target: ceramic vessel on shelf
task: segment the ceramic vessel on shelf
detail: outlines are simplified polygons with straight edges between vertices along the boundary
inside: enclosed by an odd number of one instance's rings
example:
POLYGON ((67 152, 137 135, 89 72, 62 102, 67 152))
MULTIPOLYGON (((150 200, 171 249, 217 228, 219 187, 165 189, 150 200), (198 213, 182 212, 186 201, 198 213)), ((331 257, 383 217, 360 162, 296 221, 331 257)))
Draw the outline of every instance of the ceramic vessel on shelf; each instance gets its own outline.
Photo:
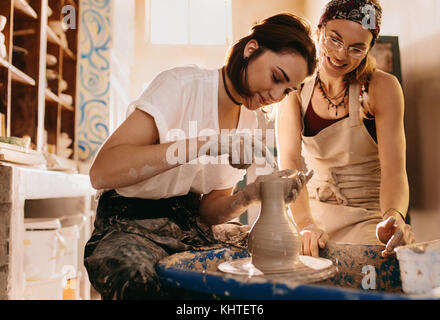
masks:
POLYGON ((0 31, 4 31, 2 30, 4 29, 7 22, 7 18, 5 16, 1 15, 0 16, 0 31))

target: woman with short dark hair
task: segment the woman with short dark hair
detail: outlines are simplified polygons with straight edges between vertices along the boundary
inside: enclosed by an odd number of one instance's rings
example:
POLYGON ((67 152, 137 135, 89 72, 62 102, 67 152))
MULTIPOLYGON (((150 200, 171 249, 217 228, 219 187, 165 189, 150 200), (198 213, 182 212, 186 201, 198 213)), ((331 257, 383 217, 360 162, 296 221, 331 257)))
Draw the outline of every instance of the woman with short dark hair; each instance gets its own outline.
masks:
POLYGON ((209 70, 196 66, 178 67, 160 73, 142 94, 130 107, 131 114, 108 139, 99 151, 90 170, 92 186, 103 191, 99 199, 93 235, 86 245, 84 262, 92 285, 106 299, 127 299, 162 298, 164 294, 154 267, 158 260, 172 253, 192 249, 212 249, 229 245, 245 247, 248 228, 227 222, 240 216, 252 204, 259 201, 259 187, 262 180, 284 176, 291 186, 285 197, 291 202, 306 180, 304 173, 287 170, 260 177, 240 191, 233 194, 233 188, 244 176, 246 168, 254 162, 256 152, 262 154, 272 166, 273 158, 261 139, 251 133, 258 126, 255 110, 282 100, 285 96, 300 85, 307 76, 313 73, 315 66, 315 47, 310 35, 310 29, 303 19, 291 14, 280 14, 266 19, 252 28, 251 34, 234 44, 225 67, 218 70, 209 70))

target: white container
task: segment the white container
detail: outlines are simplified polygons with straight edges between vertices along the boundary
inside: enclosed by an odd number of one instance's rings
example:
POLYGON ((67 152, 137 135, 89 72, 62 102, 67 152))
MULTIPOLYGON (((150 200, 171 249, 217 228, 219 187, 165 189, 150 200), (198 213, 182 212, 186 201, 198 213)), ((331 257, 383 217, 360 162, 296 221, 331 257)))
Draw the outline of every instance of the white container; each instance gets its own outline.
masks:
POLYGON ((402 284, 402 289, 405 293, 417 295, 428 295, 432 293, 434 288, 440 287, 440 239, 432 241, 419 243, 398 247, 395 249, 400 269, 402 284))
POLYGON ((59 231, 61 227, 60 221, 57 219, 33 219, 25 219, 24 252, 24 269, 26 276, 26 280, 32 280, 34 281, 52 278, 55 274, 57 261, 62 257, 65 245, 62 237, 59 231))
POLYGON ((63 296, 63 289, 66 283, 65 274, 57 274, 52 277, 48 279, 39 280, 35 281, 26 281, 26 285, 25 292, 24 296, 25 300, 62 300, 63 296))
POLYGON ((0 44, 0 57, 5 58, 7 57, 7 49, 5 44, 1 43, 0 44))
POLYGON ((78 268, 78 241, 80 237, 79 229, 78 225, 74 225, 69 227, 61 228, 60 232, 65 240, 65 249, 64 254, 57 265, 57 270, 67 275, 68 279, 74 278, 76 276, 78 268))
POLYGON ((0 31, 4 31, 2 30, 4 29, 7 22, 7 18, 5 16, 1 15, 0 16, 0 31))
POLYGON ((57 272, 63 272, 67 277, 67 279, 72 279, 77 276, 78 268, 78 244, 80 237, 80 231, 83 227, 86 220, 86 215, 75 215, 73 216, 65 216, 59 218, 61 225, 60 232, 65 241, 65 249, 64 254, 59 261, 56 268, 57 272))

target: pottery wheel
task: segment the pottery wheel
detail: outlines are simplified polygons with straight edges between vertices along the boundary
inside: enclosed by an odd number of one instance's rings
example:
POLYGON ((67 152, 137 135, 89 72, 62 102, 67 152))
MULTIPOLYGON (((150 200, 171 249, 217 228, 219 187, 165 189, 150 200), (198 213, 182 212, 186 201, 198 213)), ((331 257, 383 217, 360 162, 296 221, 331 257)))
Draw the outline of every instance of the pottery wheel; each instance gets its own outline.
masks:
POLYGON ((223 272, 239 275, 254 276, 260 277, 269 276, 282 275, 289 278, 289 280, 296 281, 303 283, 317 281, 321 281, 331 277, 336 273, 336 269, 331 260, 327 259, 300 255, 298 263, 292 267, 287 269, 279 270, 275 272, 268 272, 264 273, 257 268, 252 264, 251 257, 231 260, 222 263, 218 265, 218 269, 223 272))

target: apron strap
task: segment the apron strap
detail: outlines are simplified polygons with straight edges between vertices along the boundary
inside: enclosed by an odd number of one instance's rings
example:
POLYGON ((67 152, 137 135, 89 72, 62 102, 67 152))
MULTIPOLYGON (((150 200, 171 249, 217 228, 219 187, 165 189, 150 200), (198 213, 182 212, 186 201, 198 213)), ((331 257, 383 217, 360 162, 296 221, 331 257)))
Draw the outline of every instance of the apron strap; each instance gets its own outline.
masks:
POLYGON ((360 125, 360 113, 359 115, 360 109, 359 97, 360 93, 360 84, 357 82, 350 84, 349 93, 349 115, 350 127, 355 127, 360 125))
POLYGON ((304 83, 304 85, 301 90, 301 105, 302 117, 304 118, 306 112, 312 96, 313 91, 316 81, 317 73, 315 73, 311 78, 304 83))
MULTIPOLYGON (((360 122, 360 116, 359 111, 360 105, 359 101, 360 89, 360 84, 357 82, 350 84, 349 93, 349 119, 351 127, 359 126, 360 122)), ((311 78, 305 82, 301 90, 301 105, 302 117, 304 118, 306 112, 310 102, 316 82, 317 74, 316 72, 311 78)))

